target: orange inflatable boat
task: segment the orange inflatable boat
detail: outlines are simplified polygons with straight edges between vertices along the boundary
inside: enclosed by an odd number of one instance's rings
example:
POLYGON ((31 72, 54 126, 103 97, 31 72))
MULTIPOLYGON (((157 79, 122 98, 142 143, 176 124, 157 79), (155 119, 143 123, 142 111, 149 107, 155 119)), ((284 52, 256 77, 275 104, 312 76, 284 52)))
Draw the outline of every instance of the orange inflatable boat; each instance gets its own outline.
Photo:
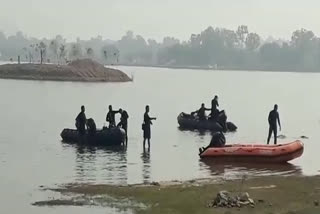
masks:
POLYGON ((229 145, 224 147, 216 148, 210 147, 203 151, 200 155, 201 158, 216 158, 223 159, 231 161, 246 161, 253 162, 276 163, 284 163, 299 157, 303 154, 304 144, 298 140, 293 142, 285 144, 273 145, 244 144, 237 144, 229 145))

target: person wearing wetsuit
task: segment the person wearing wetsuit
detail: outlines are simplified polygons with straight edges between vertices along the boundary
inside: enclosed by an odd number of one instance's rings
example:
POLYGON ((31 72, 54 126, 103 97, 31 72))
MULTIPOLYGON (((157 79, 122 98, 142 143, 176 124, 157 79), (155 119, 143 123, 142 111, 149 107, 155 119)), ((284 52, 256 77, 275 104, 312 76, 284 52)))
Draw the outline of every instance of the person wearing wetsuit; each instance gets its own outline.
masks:
POLYGON ((218 114, 219 116, 219 111, 218 109, 219 105, 218 101, 218 97, 216 94, 214 98, 211 102, 211 119, 213 119, 217 118, 218 114))
POLYGON ((226 140, 224 134, 221 132, 216 132, 212 134, 212 138, 209 145, 205 148, 204 147, 199 149, 200 154, 201 153, 207 149, 208 148, 213 147, 217 148, 218 147, 224 147, 226 142, 226 140))
POLYGON ((94 119, 90 118, 87 120, 87 127, 88 133, 90 136, 94 136, 96 133, 96 125, 94 119))
POLYGON ((145 149, 145 141, 148 140, 148 147, 150 148, 151 131, 152 120, 156 120, 156 118, 154 117, 150 117, 149 115, 150 107, 147 105, 145 108, 144 118, 144 122, 142 128, 143 126, 143 138, 144 136, 143 145, 145 149))
POLYGON ((128 111, 122 110, 120 107, 119 111, 121 115, 120 121, 117 126, 120 127, 121 127, 125 130, 126 134, 126 144, 128 140, 128 133, 127 135, 128 129, 128 120, 129 116, 127 112, 128 111))
POLYGON ((281 132, 281 127, 279 115, 278 110, 278 104, 274 105, 274 109, 271 111, 270 112, 268 118, 269 128, 269 132, 267 142, 268 145, 272 134, 273 132, 274 138, 274 143, 276 146, 277 142, 277 123, 279 126, 281 132))
POLYGON ((204 102, 203 104, 202 102, 201 107, 200 109, 196 111, 191 113, 192 115, 196 113, 197 113, 197 114, 199 118, 199 120, 206 120, 206 116, 205 111, 210 111, 211 109, 206 108, 204 102))
POLYGON ((81 111, 78 115, 75 120, 76 120, 76 127, 78 131, 79 135, 84 136, 86 132, 86 128, 85 128, 87 120, 86 118, 85 111, 85 107, 83 106, 81 106, 81 111))
POLYGON ((115 118, 115 114, 120 113, 119 111, 113 111, 112 106, 113 105, 109 105, 109 111, 106 117, 106 121, 109 122, 109 128, 117 126, 116 125, 115 118))

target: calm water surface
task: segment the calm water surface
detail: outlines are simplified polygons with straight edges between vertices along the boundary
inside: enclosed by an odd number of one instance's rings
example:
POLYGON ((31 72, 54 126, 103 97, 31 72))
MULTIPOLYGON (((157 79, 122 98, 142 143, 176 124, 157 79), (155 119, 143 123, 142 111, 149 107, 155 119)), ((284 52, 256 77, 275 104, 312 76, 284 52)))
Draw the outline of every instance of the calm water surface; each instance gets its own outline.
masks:
MULTIPOLYGON (((134 82, 120 84, 54 82, 10 80, 0 80, 1 111, 0 136, 0 192, 1 210, 13 213, 86 213, 90 211, 96 213, 106 213, 106 208, 77 208, 71 207, 49 208, 40 208, 29 205, 34 201, 47 199, 49 193, 40 191, 38 186, 42 185, 50 187, 69 182, 83 182, 117 184, 128 184, 152 181, 185 180, 210 177, 215 178, 222 177, 230 179, 245 175, 258 176, 277 174, 282 175, 313 175, 319 173, 320 109, 319 93, 320 89, 320 74, 223 71, 181 70, 133 67, 118 67, 130 75, 134 75, 134 82), (288 141, 298 139, 302 135, 308 136, 309 140, 303 140, 305 144, 305 151, 303 156, 287 165, 280 166, 248 164, 244 165, 217 164, 199 161, 198 148, 207 145, 210 140, 210 134, 179 130, 176 117, 182 111, 189 112, 198 108, 203 101, 209 107, 214 94, 219 94, 221 108, 226 109, 229 119, 239 126, 238 132, 226 135, 228 143, 241 142, 265 142, 268 128, 267 117, 274 104, 278 103, 283 129, 281 134, 287 135, 287 139, 279 141, 288 141), (60 133, 64 127, 74 127, 74 119, 83 103, 86 107, 86 116, 94 118, 99 127, 104 125, 108 105, 112 104, 115 109, 121 107, 127 110, 130 116, 129 125, 129 146, 124 150, 89 149, 61 143, 60 133), (151 151, 143 151, 141 126, 145 104, 152 106, 150 115, 158 118, 152 128, 151 151)), ((117 213, 118 210, 109 208, 107 213, 117 213)))

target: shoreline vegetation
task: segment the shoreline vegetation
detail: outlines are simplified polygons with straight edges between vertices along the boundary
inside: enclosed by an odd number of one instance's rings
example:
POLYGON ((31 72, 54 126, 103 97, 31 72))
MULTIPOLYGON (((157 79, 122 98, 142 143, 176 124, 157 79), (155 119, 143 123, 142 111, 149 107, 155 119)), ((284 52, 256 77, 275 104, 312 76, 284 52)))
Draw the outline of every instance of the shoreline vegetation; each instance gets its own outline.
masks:
POLYGON ((254 213, 271 214, 314 214, 320 211, 319 203, 320 197, 320 176, 305 177, 301 176, 269 176, 246 179, 213 181, 209 179, 192 180, 185 182, 168 182, 120 186, 92 184, 69 184, 53 189, 42 189, 57 192, 61 194, 61 198, 35 202, 33 205, 38 206, 103 206, 116 208, 120 210, 130 210, 134 213, 141 214, 147 213, 154 214, 166 213, 179 214, 207 214, 211 213, 222 214, 231 214, 235 213, 242 214, 254 213), (238 208, 218 208, 208 207, 208 204, 213 201, 218 193, 223 190, 228 191, 232 193, 247 192, 254 201, 254 206, 238 208), (69 196, 74 194, 74 198, 69 196), (68 196, 66 199, 62 196, 68 196))
POLYGON ((67 41, 67 39, 60 35, 54 37, 38 39, 29 37, 21 32, 17 32, 16 35, 6 35, 0 31, 0 60, 7 61, 13 61, 17 60, 26 61, 32 63, 36 62, 41 64, 44 62, 49 62, 58 64, 67 62, 74 59, 89 58, 104 64, 144 66, 160 67, 181 68, 231 70, 246 70, 281 71, 320 72, 320 37, 316 35, 313 31, 303 28, 293 31, 290 38, 284 39, 269 37, 264 39, 258 33, 251 31, 247 25, 241 25, 234 29, 229 29, 221 27, 214 27, 210 26, 200 32, 191 33, 189 38, 183 41, 173 37, 168 36, 164 37, 162 41, 157 41, 151 38, 147 39, 142 36, 129 31, 118 40, 110 40, 101 36, 93 37, 88 40, 83 40, 79 38, 75 41, 67 41))
POLYGON ((31 63, 13 64, 8 64, 0 65, 0 78, 5 79, 12 79, 35 80, 60 81, 69 81, 92 82, 126 82, 133 81, 125 73, 117 69, 107 68, 100 64, 90 59, 82 59, 76 60, 64 65, 52 64, 35 64, 31 63))

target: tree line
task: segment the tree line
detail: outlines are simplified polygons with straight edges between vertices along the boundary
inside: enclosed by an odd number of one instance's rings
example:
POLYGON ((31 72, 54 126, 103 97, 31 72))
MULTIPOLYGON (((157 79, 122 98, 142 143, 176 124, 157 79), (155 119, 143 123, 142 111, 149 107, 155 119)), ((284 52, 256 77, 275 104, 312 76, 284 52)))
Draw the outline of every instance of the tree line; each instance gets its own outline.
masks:
POLYGON ((6 60, 20 56, 21 60, 33 63, 53 62, 54 63, 65 63, 71 60, 79 58, 91 58, 105 64, 126 64, 133 65, 166 66, 199 67, 222 69, 269 70, 284 70, 317 71, 320 66, 320 38, 315 35, 312 31, 304 29, 300 29, 293 32, 290 40, 262 40, 259 34, 254 32, 250 32, 247 26, 241 25, 235 30, 220 28, 209 27, 198 34, 192 34, 186 42, 173 37, 165 37, 160 43, 153 39, 145 40, 141 35, 135 35, 132 31, 128 31, 119 41, 113 41, 104 39, 100 36, 86 40, 77 39, 75 42, 67 42, 66 39, 59 35, 52 39, 43 39, 29 38, 25 36, 20 32, 12 36, 7 36, 0 32, 0 59, 6 60))

